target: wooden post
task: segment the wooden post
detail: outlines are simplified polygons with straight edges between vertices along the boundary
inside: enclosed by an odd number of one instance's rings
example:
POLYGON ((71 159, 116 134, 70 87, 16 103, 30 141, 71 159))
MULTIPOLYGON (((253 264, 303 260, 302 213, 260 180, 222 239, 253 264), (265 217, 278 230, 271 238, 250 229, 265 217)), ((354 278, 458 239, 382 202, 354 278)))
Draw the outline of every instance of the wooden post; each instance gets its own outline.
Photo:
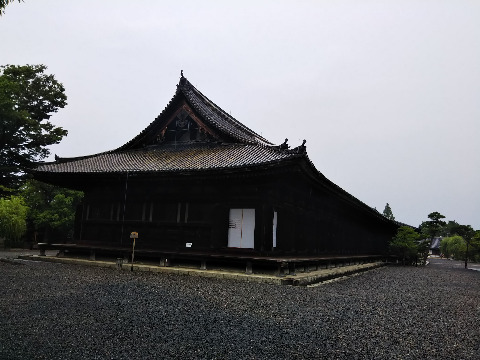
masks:
POLYGON ((288 269, 288 263, 283 261, 277 264, 277 268, 276 275, 282 277, 286 275, 285 272, 286 269, 288 269))
POLYGON ((247 261, 246 264, 246 274, 253 274, 253 270, 252 261, 247 261))
POLYGON ((295 262, 288 262, 288 267, 289 275, 295 276, 296 275, 295 271, 296 265, 295 267, 295 262))
POLYGON ((310 271, 310 263, 306 263, 304 267, 304 269, 305 273, 309 273, 310 271))
POLYGON ((130 237, 131 238, 133 239, 132 248, 132 252, 131 267, 131 271, 133 271, 134 256, 135 246, 135 241, 137 237, 138 239, 138 232, 131 232, 130 237))
POLYGON ((162 267, 169 267, 171 266, 171 262, 170 262, 169 258, 165 257, 161 257, 160 260, 160 264, 158 264, 162 267))
POLYGON ((131 269, 132 272, 133 270, 134 257, 135 243, 135 238, 133 238, 132 251, 131 269))

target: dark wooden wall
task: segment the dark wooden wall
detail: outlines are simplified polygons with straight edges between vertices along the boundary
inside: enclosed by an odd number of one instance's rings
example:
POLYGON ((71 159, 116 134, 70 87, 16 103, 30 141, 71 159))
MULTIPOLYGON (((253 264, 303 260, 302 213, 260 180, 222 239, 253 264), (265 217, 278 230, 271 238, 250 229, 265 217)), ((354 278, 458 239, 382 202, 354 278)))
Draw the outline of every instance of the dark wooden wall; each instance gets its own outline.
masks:
POLYGON ((151 178, 129 175, 127 183, 126 175, 92 182, 85 189, 84 203, 77 212, 75 231, 75 241, 85 241, 112 246, 125 246, 130 244, 129 234, 133 231, 139 232, 138 248, 153 249, 186 250, 186 243, 192 243, 192 250, 227 251, 228 232, 229 208, 255 208, 255 252, 265 254, 301 254, 324 255, 384 254, 388 243, 396 230, 396 225, 346 200, 330 189, 297 171, 272 172, 266 171, 255 174, 222 174, 207 177, 185 176, 151 178), (272 250, 272 223, 274 210, 278 213, 277 247, 272 250))

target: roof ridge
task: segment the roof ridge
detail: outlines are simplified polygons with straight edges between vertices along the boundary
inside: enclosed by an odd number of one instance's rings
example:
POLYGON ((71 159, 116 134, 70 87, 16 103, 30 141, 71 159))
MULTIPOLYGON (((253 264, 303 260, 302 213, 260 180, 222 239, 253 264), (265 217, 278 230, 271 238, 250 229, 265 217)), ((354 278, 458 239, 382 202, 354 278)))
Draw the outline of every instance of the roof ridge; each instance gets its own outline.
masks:
POLYGON ((243 143, 262 144, 273 146, 275 145, 233 117, 207 97, 199 90, 184 76, 182 70, 180 80, 176 87, 176 91, 162 111, 137 135, 119 147, 96 154, 88 156, 98 155, 104 153, 110 153, 122 151, 134 146, 140 145, 145 136, 153 129, 155 125, 164 115, 168 111, 178 98, 180 94, 184 96, 187 101, 192 108, 204 117, 212 128, 216 128, 226 135, 243 143))
MULTIPOLYGON (((188 99, 189 92, 192 92, 199 96, 209 108, 210 110, 220 116, 225 120, 229 121, 231 126, 242 132, 246 132, 252 139, 247 139, 243 138, 238 140, 249 141, 253 140, 257 143, 263 143, 273 145, 270 141, 266 139, 236 119, 216 104, 206 96, 192 84, 188 80, 182 73, 179 84, 177 85, 177 89, 180 89, 188 99)), ((197 111, 201 111, 201 109, 196 108, 197 111)), ((197 105, 192 100, 193 104, 191 105, 197 105)), ((208 114, 203 114, 206 115, 208 118, 208 114)), ((218 123, 217 126, 221 126, 218 123)))
POLYGON ((153 124, 162 116, 171 105, 178 94, 178 86, 177 84, 177 89, 176 91, 169 101, 160 113, 160 114, 156 116, 154 120, 149 123, 139 134, 124 144, 120 146, 119 147, 106 152, 110 153, 124 150, 130 145, 137 139, 142 137, 152 125, 153 124))

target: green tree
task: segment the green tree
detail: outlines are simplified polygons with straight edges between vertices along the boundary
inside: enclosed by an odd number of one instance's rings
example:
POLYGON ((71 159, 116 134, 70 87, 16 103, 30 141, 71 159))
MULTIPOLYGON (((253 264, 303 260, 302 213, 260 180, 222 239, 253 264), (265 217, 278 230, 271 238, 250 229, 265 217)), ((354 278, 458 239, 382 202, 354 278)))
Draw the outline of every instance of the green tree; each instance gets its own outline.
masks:
POLYGON ((470 257, 473 261, 480 262, 480 230, 476 230, 475 233, 470 241, 470 247, 471 251, 469 254, 470 257))
POLYGON ((383 211, 383 215, 387 218, 391 220, 395 220, 395 218, 391 209, 390 205, 387 202, 383 211))
POLYGON ((403 265, 416 263, 418 259, 419 244, 418 243, 420 236, 414 229, 408 226, 401 226, 397 231, 397 233, 390 243, 389 248, 392 255, 396 256, 401 259, 403 265))
POLYGON ((462 225, 461 225, 457 222, 454 220, 452 221, 448 221, 448 222, 444 228, 442 234, 442 235, 447 237, 455 235, 461 235, 458 233, 462 230, 458 230, 460 229, 462 225))
POLYGON ((442 234, 443 230, 446 225, 446 222, 442 220, 446 217, 438 212, 433 212, 428 215, 429 221, 425 221, 420 225, 421 233, 432 239, 442 234))
POLYGON ((448 258, 452 257, 455 259, 463 259, 465 255, 466 249, 466 244, 463 238, 457 234, 453 236, 443 238, 440 244, 440 249, 443 255, 448 258))
POLYGON ((472 240, 475 234, 475 230, 469 225, 461 225, 458 230, 460 236, 464 239, 466 246, 464 259, 465 261, 465 269, 467 269, 468 262, 470 249, 472 240))
POLYGON ((426 265, 428 257, 429 256, 432 243, 431 239, 426 238, 422 238, 420 234, 419 235, 419 239, 417 240, 418 248, 418 258, 419 258, 422 265, 426 265))
POLYGON ((0 237, 4 237, 6 239, 4 246, 15 246, 19 245, 21 238, 26 233, 26 219, 28 208, 25 204, 23 198, 16 196, 11 196, 8 198, 0 198, 0 237))
POLYGON ((453 237, 456 235, 462 238, 466 245, 463 253, 465 264, 465 268, 467 268, 470 250, 475 253, 475 249, 471 249, 472 241, 475 234, 475 230, 469 225, 461 225, 455 221, 449 221, 444 228, 444 231, 448 236, 453 237))
POLYGON ((9 65, 0 67, 0 195, 8 194, 8 189, 18 189, 22 182, 26 171, 32 167, 34 163, 47 157, 50 153, 47 146, 58 143, 67 135, 67 131, 52 124, 49 120, 51 115, 66 105, 66 98, 64 86, 57 81, 53 75, 45 74, 46 66, 42 65, 30 65, 22 66, 9 65))
POLYGON ((42 241, 49 241, 51 237, 57 238, 61 240, 71 236, 73 232, 75 214, 77 206, 81 201, 83 197, 83 193, 81 192, 54 186, 34 180, 28 180, 21 189, 21 193, 30 209, 27 218, 29 227, 31 231, 43 235, 42 241))

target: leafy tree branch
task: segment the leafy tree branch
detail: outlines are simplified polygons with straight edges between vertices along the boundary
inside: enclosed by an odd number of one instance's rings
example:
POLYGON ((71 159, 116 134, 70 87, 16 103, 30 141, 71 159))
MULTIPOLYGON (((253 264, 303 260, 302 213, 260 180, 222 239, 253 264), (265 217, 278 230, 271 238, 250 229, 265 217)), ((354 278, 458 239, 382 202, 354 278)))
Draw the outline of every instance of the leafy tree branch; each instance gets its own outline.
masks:
POLYGON ((23 66, 7 65, 0 68, 0 195, 8 195, 8 189, 17 189, 21 184, 25 173, 35 162, 46 158, 50 154, 48 146, 59 143, 63 137, 67 135, 67 131, 52 124, 49 120, 52 115, 67 104, 64 86, 57 81, 53 75, 45 74, 46 66, 42 65, 27 65, 23 66))

